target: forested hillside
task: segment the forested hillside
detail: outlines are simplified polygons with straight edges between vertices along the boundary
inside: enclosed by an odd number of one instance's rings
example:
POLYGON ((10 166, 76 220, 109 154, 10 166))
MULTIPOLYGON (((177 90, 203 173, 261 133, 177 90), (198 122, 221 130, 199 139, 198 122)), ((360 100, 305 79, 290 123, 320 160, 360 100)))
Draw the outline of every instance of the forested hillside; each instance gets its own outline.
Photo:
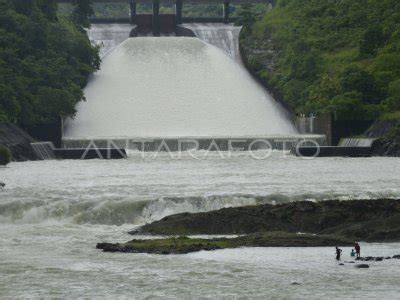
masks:
POLYGON ((90 12, 89 1, 81 1, 75 7, 72 15, 61 18, 57 16, 57 3, 53 0, 0 0, 0 121, 12 122, 27 126, 52 122, 62 115, 75 114, 75 105, 84 98, 82 90, 86 84, 88 77, 92 72, 99 68, 100 61, 97 48, 92 47, 84 29, 87 24, 87 16, 90 12))
POLYGON ((245 14, 242 17, 242 23, 247 27, 242 32, 241 43, 245 57, 251 69, 278 95, 298 113, 316 113, 331 112, 339 119, 400 119, 400 0, 277 0, 276 6, 261 19, 255 20, 245 14))

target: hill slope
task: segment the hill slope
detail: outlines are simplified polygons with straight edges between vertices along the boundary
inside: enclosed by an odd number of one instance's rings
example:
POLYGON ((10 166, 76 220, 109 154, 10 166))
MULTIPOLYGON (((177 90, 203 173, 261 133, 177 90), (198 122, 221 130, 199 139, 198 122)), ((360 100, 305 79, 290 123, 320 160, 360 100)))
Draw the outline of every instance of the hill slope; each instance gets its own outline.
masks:
POLYGON ((250 68, 273 92, 298 113, 314 113, 331 112, 339 119, 389 119, 398 121, 400 117, 400 2, 396 0, 278 0, 276 6, 261 19, 250 25, 242 32, 241 43, 243 54, 250 68))
POLYGON ((75 113, 75 104, 83 99, 82 89, 86 84, 88 76, 99 67, 99 60, 97 48, 92 47, 84 30, 75 24, 68 18, 57 18, 57 3, 53 0, 32 0, 28 1, 16 0, 0 0, 0 122, 11 122, 26 126, 52 122, 61 115, 70 115, 75 113))

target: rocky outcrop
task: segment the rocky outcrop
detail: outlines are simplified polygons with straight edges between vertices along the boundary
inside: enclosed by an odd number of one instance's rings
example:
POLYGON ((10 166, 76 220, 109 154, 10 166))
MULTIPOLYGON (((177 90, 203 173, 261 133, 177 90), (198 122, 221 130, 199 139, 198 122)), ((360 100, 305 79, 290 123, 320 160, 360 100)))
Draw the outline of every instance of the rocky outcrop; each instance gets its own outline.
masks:
POLYGON ((12 161, 19 161, 36 160, 37 158, 30 144, 30 143, 34 142, 34 139, 21 129, 14 124, 8 123, 0 123, 0 144, 6 147, 10 150, 12 157, 12 161))
POLYGON ((265 205, 233 208, 226 208, 216 211, 192 214, 188 213, 176 214, 146 225, 131 233, 136 234, 175 235, 206 234, 250 234, 258 232, 271 232, 280 231, 292 233, 302 232, 318 234, 327 234, 346 237, 353 240, 374 241, 400 241, 400 200, 381 200, 328 201, 314 202, 307 201, 287 203, 279 205, 265 205))
POLYGON ((370 256, 364 257, 358 257, 354 260, 359 261, 373 261, 378 262, 391 259, 396 259, 397 254, 392 257, 388 256, 384 257, 374 257, 370 256))
POLYGON ((400 137, 394 131, 396 126, 400 126, 398 122, 394 121, 384 120, 376 121, 366 133, 365 136, 372 138, 377 138, 373 145, 372 150, 372 155, 379 156, 400 157, 400 137))
POLYGON ((101 243, 97 244, 96 248, 101 249, 106 252, 141 253, 164 254, 182 254, 204 250, 207 251, 222 249, 244 247, 305 247, 328 246, 348 246, 352 245, 352 241, 343 238, 326 235, 319 236, 308 234, 299 234, 279 232, 247 235, 234 238, 224 238, 204 239, 183 237, 163 239, 149 239, 141 240, 135 239, 126 243, 101 243))
POLYGON ((372 151, 372 155, 375 156, 400 157, 400 141, 392 140, 394 139, 385 138, 381 138, 374 142, 374 143, 372 151))
POLYGON ((355 265, 355 267, 361 269, 365 269, 369 268, 369 265, 367 264, 357 264, 359 265, 355 265))

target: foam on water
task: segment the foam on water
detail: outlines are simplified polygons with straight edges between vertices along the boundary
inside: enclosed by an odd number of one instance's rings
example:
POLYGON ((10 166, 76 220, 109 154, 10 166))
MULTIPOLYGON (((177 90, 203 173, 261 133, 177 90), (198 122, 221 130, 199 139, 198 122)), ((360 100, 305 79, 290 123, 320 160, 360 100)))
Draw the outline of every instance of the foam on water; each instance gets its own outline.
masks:
POLYGON ((128 39, 106 56, 103 61, 101 70, 95 74, 85 90, 87 101, 79 104, 76 119, 67 120, 64 137, 68 139, 111 139, 165 137, 203 137, 226 136, 230 137, 284 135, 296 134, 293 124, 289 121, 276 102, 253 79, 244 68, 231 59, 222 51, 195 38, 180 37, 155 38, 147 37, 128 39))
POLYGON ((310 161, 291 156, 284 157, 282 152, 275 151, 269 159, 260 161, 254 159, 246 152, 240 152, 229 158, 226 154, 223 159, 219 153, 210 153, 206 156, 204 150, 193 153, 198 159, 184 153, 180 159, 172 159, 168 153, 159 153, 155 156, 148 152, 144 157, 141 152, 131 153, 130 159, 119 161, 47 161, 23 163, 12 163, 9 168, 1 170, 0 180, 6 183, 5 189, 0 192, 0 224, 30 224, 54 221, 70 224, 101 224, 116 225, 129 224, 136 225, 159 219, 168 215, 183 212, 198 212, 214 210, 227 207, 305 200, 321 201, 331 199, 353 199, 400 198, 400 169, 398 160, 389 158, 366 158, 354 159, 336 158, 318 159, 310 161))

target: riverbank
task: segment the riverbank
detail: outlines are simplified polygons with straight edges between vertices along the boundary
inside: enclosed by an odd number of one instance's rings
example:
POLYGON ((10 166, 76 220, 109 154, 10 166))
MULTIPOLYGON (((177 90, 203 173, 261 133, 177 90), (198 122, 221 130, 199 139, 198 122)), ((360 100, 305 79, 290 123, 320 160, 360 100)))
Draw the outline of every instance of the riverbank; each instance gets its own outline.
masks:
POLYGON ((130 234, 169 235, 216 235, 247 234, 277 232, 297 233, 302 232, 323 235, 331 235, 348 239, 372 242, 388 242, 400 240, 400 201, 391 199, 381 199, 379 200, 356 200, 342 201, 336 200, 315 202, 303 201, 274 205, 267 204, 263 205, 231 208, 226 208, 219 210, 194 214, 188 213, 176 214, 143 226, 130 234))

